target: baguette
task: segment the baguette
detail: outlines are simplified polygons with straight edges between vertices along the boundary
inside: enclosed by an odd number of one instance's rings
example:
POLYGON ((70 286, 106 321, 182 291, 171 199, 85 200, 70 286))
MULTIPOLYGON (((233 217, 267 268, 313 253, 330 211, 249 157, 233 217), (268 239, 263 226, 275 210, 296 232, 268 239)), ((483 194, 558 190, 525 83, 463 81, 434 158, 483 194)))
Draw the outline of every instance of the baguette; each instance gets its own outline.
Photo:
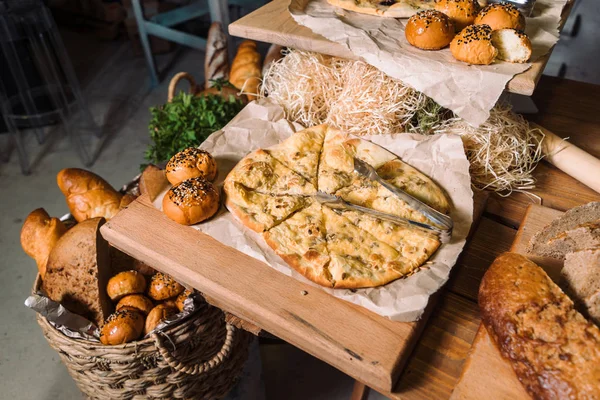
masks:
POLYGON ((259 85, 261 77, 261 57, 256 48, 257 46, 256 42, 248 40, 244 40, 240 45, 231 66, 230 79, 230 83, 238 89, 243 91, 247 96, 250 101, 256 99, 259 92, 259 85))
POLYGON ((221 22, 213 22, 210 26, 207 39, 204 68, 205 82, 205 88, 208 88, 212 86, 211 80, 217 80, 219 79, 228 80, 229 76, 229 65, 227 43, 227 35, 223 32, 221 22))
POLYGON ((479 291, 479 304, 484 325, 504 358, 508 359, 519 380, 530 395, 537 399, 596 399, 600 390, 600 330, 575 310, 573 303, 548 276, 540 267, 523 256, 515 253, 506 253, 499 256, 484 275, 479 291))
POLYGON ((42 207, 31 212, 27 217, 22 228, 20 237, 21 245, 26 254, 33 258, 36 262, 40 276, 44 279, 45 278, 47 262, 51 251, 59 240, 67 231, 66 227, 58 218, 51 218, 42 207))

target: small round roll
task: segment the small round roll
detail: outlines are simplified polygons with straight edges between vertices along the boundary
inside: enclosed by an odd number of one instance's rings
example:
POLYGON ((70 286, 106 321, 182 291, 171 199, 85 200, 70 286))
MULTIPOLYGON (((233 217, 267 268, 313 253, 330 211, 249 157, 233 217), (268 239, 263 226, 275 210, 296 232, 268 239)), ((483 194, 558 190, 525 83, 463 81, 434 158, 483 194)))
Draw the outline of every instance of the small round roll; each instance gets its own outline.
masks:
POLYGON ((128 295, 124 297, 117 303, 116 308, 117 311, 125 307, 131 307, 137 309, 145 315, 147 315, 154 306, 153 302, 147 297, 143 295, 139 294, 135 294, 131 295, 128 295))
POLYGON ((131 270, 133 271, 127 271, 121 272, 111 278, 110 279, 107 286, 107 292, 112 301, 117 301, 123 297, 132 294, 144 293, 146 289, 146 281, 144 277, 141 273, 131 270))
POLYGON ((525 33, 512 29, 501 29, 492 32, 492 43, 498 51, 497 59, 514 63, 524 63, 528 61, 532 53, 532 46, 530 40, 525 33))
POLYGON ((435 9, 447 15, 454 24, 456 32, 463 29, 467 26, 473 24, 477 15, 480 10, 480 7, 476 0, 435 0, 435 9))
POLYGON ((144 327, 144 335, 148 334, 155 329, 158 324, 171 316, 176 315, 178 312, 177 308, 163 304, 159 304, 151 310, 146 319, 144 327))
POLYGON ((148 289, 148 293, 149 297, 157 301, 165 300, 179 295, 179 294, 185 290, 185 287, 180 284, 168 275, 159 272, 152 276, 148 289))
POLYGON ((514 5, 507 3, 493 3, 483 8, 476 17, 474 23, 478 25, 489 25, 494 30, 509 28, 519 30, 525 30, 526 21, 524 16, 514 5))
POLYGON ((470 64, 487 65, 493 62, 497 54, 497 50, 492 44, 491 38, 492 34, 492 29, 486 25, 470 25, 463 29, 452 41, 450 45, 450 49, 453 55, 456 59, 470 64))
POLYGON ((172 156, 166 166, 166 177, 171 184, 175 185, 188 179, 198 177, 202 177, 209 181, 213 181, 217 175, 217 164, 211 154, 206 151, 195 148, 188 148, 172 156))
POLYGON ((176 302, 176 306, 179 311, 182 312, 184 308, 184 304, 186 300, 192 293, 192 291, 188 290, 186 290, 183 292, 177 297, 176 302))
POLYGON ((426 50, 437 50, 446 47, 451 41, 455 33, 454 23, 442 12, 434 10, 426 10, 417 13, 410 17, 405 28, 405 34, 406 38, 410 44, 418 48, 426 50))
POLYGON ((101 328, 100 337, 101 344, 110 345, 117 345, 127 343, 138 339, 142 334, 144 327, 144 316, 137 310, 131 307, 125 307, 108 316, 109 317, 101 328))
POLYGON ((191 178, 180 183, 172 187, 163 198, 163 212, 171 219, 178 223, 185 225, 192 225, 208 219, 216 213, 219 207, 220 201, 219 193, 211 183, 202 178, 191 178))

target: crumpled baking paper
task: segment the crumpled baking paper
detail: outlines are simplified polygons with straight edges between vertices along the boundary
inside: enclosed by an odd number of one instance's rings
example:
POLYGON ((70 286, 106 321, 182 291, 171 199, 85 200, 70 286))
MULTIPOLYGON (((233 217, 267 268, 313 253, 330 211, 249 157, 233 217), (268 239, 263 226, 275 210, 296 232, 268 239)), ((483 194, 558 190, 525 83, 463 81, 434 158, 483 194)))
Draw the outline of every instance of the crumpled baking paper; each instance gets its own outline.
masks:
MULTIPOLYGON (((282 273, 326 291, 334 296, 359 305, 388 318, 400 321, 414 321, 420 318, 428 302, 430 295, 437 291, 447 280, 451 269, 463 248, 473 218, 473 194, 471 187, 468 162, 464 153, 462 142, 459 136, 451 135, 426 136, 405 134, 367 136, 361 137, 378 144, 396 154, 403 160, 416 167, 439 183, 450 196, 453 206, 451 216, 454 222, 454 231, 451 243, 443 245, 421 270, 408 278, 398 280, 378 288, 351 290, 326 288, 312 283, 287 265, 264 241, 261 235, 246 228, 222 206, 216 217, 192 227, 211 236, 219 241, 263 262, 282 273)), ((281 142, 297 131, 304 129, 301 125, 286 121, 282 107, 271 102, 267 98, 249 104, 223 129, 212 134, 200 147, 210 152, 217 161, 219 172, 216 184, 220 187, 228 173, 242 158, 255 149, 268 147, 281 142)), ((154 200, 155 207, 161 209, 165 191, 154 200)))
POLYGON ((325 0, 291 0, 289 10, 293 18, 298 24, 308 27, 314 32, 345 47, 358 57, 392 77, 397 79, 432 98, 439 104, 451 110, 472 125, 478 126, 489 118, 489 110, 494 106, 510 79, 515 75, 525 71, 531 67, 531 62, 548 53, 558 40, 559 36, 558 27, 562 10, 568 0, 537 0, 532 18, 527 18, 526 32, 531 39, 533 51, 530 63, 521 64, 504 62, 496 62, 488 66, 469 65, 454 59, 448 47, 439 51, 425 51, 411 46, 406 40, 404 30, 407 19, 385 18, 357 13, 332 6, 325 0))

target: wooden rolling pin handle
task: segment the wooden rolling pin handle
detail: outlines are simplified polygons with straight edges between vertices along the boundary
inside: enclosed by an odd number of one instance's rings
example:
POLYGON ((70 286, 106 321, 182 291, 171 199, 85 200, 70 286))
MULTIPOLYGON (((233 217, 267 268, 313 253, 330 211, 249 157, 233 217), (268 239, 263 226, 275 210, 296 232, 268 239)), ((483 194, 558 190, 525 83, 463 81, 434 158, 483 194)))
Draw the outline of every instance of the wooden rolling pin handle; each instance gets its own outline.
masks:
POLYGON ((534 123, 530 123, 531 127, 540 129, 544 133, 545 137, 542 143, 542 149, 546 160, 561 170, 597 192, 600 193, 600 160, 571 143, 562 139, 550 131, 534 123))

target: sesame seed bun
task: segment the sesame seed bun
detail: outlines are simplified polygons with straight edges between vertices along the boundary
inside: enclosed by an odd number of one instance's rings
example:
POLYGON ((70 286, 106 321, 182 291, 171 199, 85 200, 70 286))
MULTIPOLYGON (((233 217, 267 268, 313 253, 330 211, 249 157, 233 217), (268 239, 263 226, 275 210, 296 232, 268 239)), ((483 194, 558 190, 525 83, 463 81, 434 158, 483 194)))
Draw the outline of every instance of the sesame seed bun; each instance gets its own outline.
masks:
POLYGON ((202 177, 209 181, 213 181, 217 175, 217 164, 211 154, 206 151, 195 148, 188 148, 172 156, 166 166, 166 177, 173 186, 187 179, 197 177, 202 177))
POLYGON ((530 41, 526 34, 520 31, 513 29, 500 29, 492 32, 492 43, 498 51, 497 58, 504 61, 516 63, 523 63, 528 61, 532 53, 532 46, 530 41))
POLYGON ((208 219, 217 212, 220 202, 220 198, 219 193, 211 183, 201 178, 197 177, 186 180, 172 187, 165 195, 162 202, 163 212, 171 219, 178 223, 185 225, 192 225, 208 219))
POLYGON ((405 28, 405 32, 406 38, 410 44, 418 48, 426 50, 438 50, 447 46, 451 41, 455 33, 455 28, 453 22, 444 13, 433 10, 421 11, 415 14, 409 19, 405 28))
POLYGON ((101 329, 100 336, 101 343, 108 345, 117 345, 127 343, 138 339, 141 335, 144 328, 144 318, 139 310, 129 307, 125 307, 120 310, 110 315, 101 329))
POLYGON ((472 64, 487 65, 493 62, 497 54, 497 50, 492 44, 491 38, 492 34, 492 29, 487 25, 470 25, 465 28, 458 34, 455 37, 450 44, 450 49, 454 57, 458 60, 472 64))
POLYGON ((493 3, 483 8, 479 13, 475 19, 475 24, 480 25, 485 24, 490 26, 494 30, 509 28, 519 30, 525 30, 526 21, 524 16, 514 5, 506 3, 493 3))
POLYGON ((447 15, 454 23, 456 31, 459 31, 463 29, 467 26, 473 24, 477 15, 480 10, 480 7, 476 0, 435 0, 435 9, 447 15))
POLYGON ((106 289, 109 296, 113 301, 117 301, 127 295, 144 293, 146 289, 146 281, 143 275, 136 271, 131 270, 118 273, 109 280, 106 289))
POLYGON ((185 287, 180 284, 168 275, 161 273, 157 273, 152 276, 148 289, 148 296, 153 299, 158 301, 168 299, 177 296, 185 290, 185 287))
POLYGON ((146 335, 155 329, 157 325, 166 319, 178 313, 177 308, 164 304, 160 304, 153 308, 150 312, 146 318, 144 329, 144 335, 146 335))

